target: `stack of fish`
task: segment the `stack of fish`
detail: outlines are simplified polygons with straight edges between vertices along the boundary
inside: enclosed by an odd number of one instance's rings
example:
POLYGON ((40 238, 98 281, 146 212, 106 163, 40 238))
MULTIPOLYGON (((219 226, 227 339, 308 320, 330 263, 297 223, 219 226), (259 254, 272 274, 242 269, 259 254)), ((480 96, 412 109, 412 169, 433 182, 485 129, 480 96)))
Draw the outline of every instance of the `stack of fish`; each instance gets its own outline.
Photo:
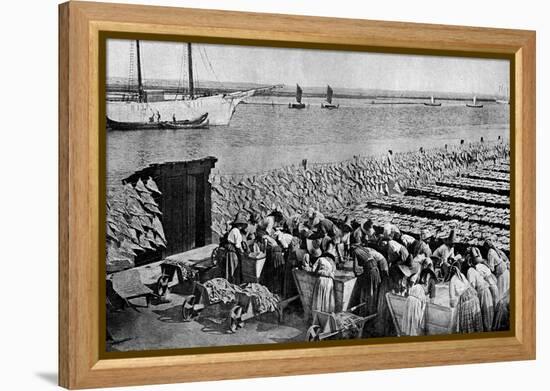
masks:
POLYGON ((333 314, 336 322, 336 329, 340 331, 342 339, 352 339, 360 337, 359 333, 361 330, 359 326, 363 321, 363 318, 350 312, 344 311, 343 312, 335 313, 333 314))
POLYGON ((226 231, 227 225, 239 211, 260 216, 265 215, 273 205, 278 206, 285 215, 290 216, 312 207, 326 214, 384 195, 400 193, 406 188, 430 183, 450 175, 456 176, 466 168, 491 163, 496 164, 509 157, 509 146, 505 144, 474 143, 466 146, 444 149, 435 149, 418 152, 398 153, 386 156, 357 157, 350 160, 338 163, 311 165, 307 169, 291 166, 267 172, 260 175, 212 175, 212 230, 220 236, 226 231))
POLYGON ((260 284, 256 283, 248 283, 248 284, 237 287, 237 291, 241 294, 246 296, 252 303, 253 309, 256 314, 259 314, 267 312, 272 312, 276 310, 279 302, 278 296, 272 293, 264 286, 260 284))
POLYGON ((503 173, 505 172, 494 171, 487 169, 483 169, 479 170, 475 170, 470 172, 463 173, 462 176, 469 178, 486 180, 489 181, 506 182, 510 182, 510 176, 509 172, 503 173))
POLYGON ((133 267, 136 255, 150 251, 155 251, 162 247, 166 247, 166 241, 160 211, 154 197, 161 194, 154 180, 150 178, 144 183, 140 178, 135 185, 128 183, 115 193, 110 193, 107 198, 107 222, 106 226, 107 248, 107 271, 111 272, 133 267))
POLYGON ((486 169, 489 170, 504 173, 509 173, 510 171, 510 167, 509 162, 501 162, 498 164, 494 164, 490 166, 487 166, 486 169))
POLYGON ((472 204, 444 201, 436 199, 428 199, 424 197, 396 195, 394 196, 385 196, 367 203, 371 207, 416 215, 422 217, 437 218, 443 220, 450 220, 452 219, 469 221, 501 228, 510 228, 510 210, 507 208, 501 208, 489 207, 472 204))
POLYGON ((365 203, 349 208, 344 208, 335 212, 331 217, 338 219, 342 216, 349 216, 359 222, 363 222, 368 218, 372 220, 375 228, 381 231, 383 226, 388 223, 396 225, 402 233, 410 234, 417 239, 422 231, 427 231, 430 236, 441 238, 447 237, 452 229, 455 229, 456 238, 458 242, 472 245, 481 246, 485 239, 491 239, 498 248, 506 252, 510 251, 510 230, 479 223, 455 219, 447 220, 443 220, 435 218, 420 217, 416 214, 410 214, 382 209, 374 208, 365 203))
POLYGON ((462 189, 489 193, 493 193, 503 195, 509 195, 510 191, 510 184, 507 182, 500 182, 487 180, 467 178, 465 177, 460 177, 458 178, 449 178, 436 182, 436 185, 444 186, 462 189))
POLYGON ((215 278, 205 282, 204 286, 208 295, 209 302, 213 304, 221 302, 226 303, 234 302, 236 298, 236 285, 232 284, 223 278, 215 278))
POLYGON ((417 186, 408 188, 405 194, 441 199, 446 201, 459 202, 484 206, 488 206, 498 208, 509 208, 510 204, 510 197, 506 195, 501 195, 490 193, 467 190, 451 187, 428 184, 429 185, 417 186))

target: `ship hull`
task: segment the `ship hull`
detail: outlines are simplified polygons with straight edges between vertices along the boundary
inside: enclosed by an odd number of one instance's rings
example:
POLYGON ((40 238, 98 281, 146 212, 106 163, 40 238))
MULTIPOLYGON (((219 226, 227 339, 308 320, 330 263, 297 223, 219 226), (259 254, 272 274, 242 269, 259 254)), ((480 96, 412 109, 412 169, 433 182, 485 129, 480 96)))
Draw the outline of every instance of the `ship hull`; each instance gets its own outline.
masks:
POLYGON ((127 131, 144 130, 167 129, 183 129, 206 128, 209 126, 208 114, 207 113, 199 117, 189 120, 170 122, 166 121, 158 122, 153 121, 147 122, 122 122, 113 120, 107 116, 107 129, 113 131, 127 131))
POLYGON ((307 106, 303 103, 289 103, 288 106, 288 108, 293 109, 303 109, 307 106))
POLYGON ((186 100, 177 100, 146 103, 132 102, 107 102, 107 117, 112 120, 117 122, 134 123, 148 123, 151 117, 158 121, 171 121, 175 117, 177 121, 188 120, 202 115, 208 113, 209 125, 213 126, 229 124, 238 104, 246 97, 253 95, 254 91, 247 91, 238 93, 226 94, 222 94, 186 100), (156 119, 160 113, 160 120, 156 119))

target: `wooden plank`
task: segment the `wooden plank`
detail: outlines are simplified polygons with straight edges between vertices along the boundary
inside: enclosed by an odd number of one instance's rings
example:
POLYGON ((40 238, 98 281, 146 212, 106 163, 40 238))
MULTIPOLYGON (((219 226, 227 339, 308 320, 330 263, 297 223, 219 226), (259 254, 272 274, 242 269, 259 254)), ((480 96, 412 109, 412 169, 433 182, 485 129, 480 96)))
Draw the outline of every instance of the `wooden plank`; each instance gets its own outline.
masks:
POLYGON ((186 190, 185 192, 186 196, 184 209, 186 210, 186 214, 185 218, 184 229, 185 233, 184 250, 188 250, 195 247, 196 233, 196 200, 197 192, 196 175, 187 175, 186 182, 186 190))

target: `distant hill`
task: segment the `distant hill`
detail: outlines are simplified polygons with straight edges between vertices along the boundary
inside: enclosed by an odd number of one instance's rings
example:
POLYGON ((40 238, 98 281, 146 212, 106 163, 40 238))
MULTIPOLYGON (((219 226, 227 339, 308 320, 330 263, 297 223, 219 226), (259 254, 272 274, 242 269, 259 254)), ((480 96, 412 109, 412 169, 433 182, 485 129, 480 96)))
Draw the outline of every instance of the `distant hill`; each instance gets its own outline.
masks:
MULTIPOLYGON (((476 93, 462 93, 431 91, 400 91, 380 89, 342 88, 332 86, 335 98, 367 98, 371 99, 380 98, 395 98, 426 99, 433 95, 436 99, 445 100, 471 100, 473 95, 476 95, 478 100, 491 100, 505 98, 500 96, 476 93)), ((200 80, 194 84, 198 93, 206 91, 218 93, 227 93, 235 91, 267 87, 270 85, 246 82, 229 82, 207 81, 200 80)), ((147 79, 144 84, 145 89, 154 89, 163 90, 168 93, 184 92, 187 87, 186 83, 182 84, 176 80, 158 79, 147 79)), ((111 78, 107 81, 107 93, 123 92, 127 92, 128 88, 128 79, 119 77, 111 78)), ((326 90, 326 86, 301 86, 303 90, 303 97, 321 97, 325 96, 326 90)), ((294 96, 296 87, 295 85, 285 85, 281 88, 278 88, 263 94, 273 96, 294 96)))

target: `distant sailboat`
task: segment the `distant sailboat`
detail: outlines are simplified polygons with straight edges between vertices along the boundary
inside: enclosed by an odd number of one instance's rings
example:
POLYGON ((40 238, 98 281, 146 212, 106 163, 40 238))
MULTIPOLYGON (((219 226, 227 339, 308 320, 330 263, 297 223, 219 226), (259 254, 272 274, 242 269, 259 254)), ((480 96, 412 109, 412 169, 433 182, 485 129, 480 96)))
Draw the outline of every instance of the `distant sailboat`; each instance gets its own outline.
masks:
POLYGON ((508 98, 509 94, 508 93, 508 89, 506 88, 502 85, 500 85, 499 88, 499 94, 504 96, 507 99, 495 99, 495 102, 499 104, 509 104, 509 100, 508 98))
POLYGON ((338 105, 334 105, 332 102, 333 95, 333 91, 329 84, 328 86, 327 84, 326 102, 322 102, 321 104, 321 108, 331 109, 335 109, 339 108, 339 103, 338 105))
POLYGON ((484 106, 481 104, 477 103, 477 98, 478 97, 474 96, 472 102, 473 103, 467 103, 466 106, 472 108, 481 108, 484 106))
MULTIPOLYGON (((180 100, 154 100, 148 98, 148 92, 144 88, 142 77, 140 49, 140 41, 136 41, 138 84, 137 98, 130 101, 116 101, 107 103, 107 116, 110 124, 123 123, 126 131, 135 126, 135 128, 148 128, 153 129, 161 127, 154 124, 175 119, 175 122, 186 121, 186 128, 193 119, 201 119, 207 112, 209 125, 228 125, 238 105, 246 98, 251 96, 260 91, 270 90, 276 86, 208 96, 197 96, 194 86, 192 44, 187 42, 188 90, 188 95, 180 100)), ((200 121, 197 126, 204 127, 204 121, 200 121)))
POLYGON ((425 102, 424 105, 427 106, 441 106, 441 103, 437 102, 436 104, 433 94, 430 99, 430 102, 425 102))
POLYGON ((302 102, 302 89, 297 83, 296 85, 296 94, 295 99, 296 97, 296 102, 293 102, 288 104, 288 108, 295 109, 303 109, 307 106, 302 102))

